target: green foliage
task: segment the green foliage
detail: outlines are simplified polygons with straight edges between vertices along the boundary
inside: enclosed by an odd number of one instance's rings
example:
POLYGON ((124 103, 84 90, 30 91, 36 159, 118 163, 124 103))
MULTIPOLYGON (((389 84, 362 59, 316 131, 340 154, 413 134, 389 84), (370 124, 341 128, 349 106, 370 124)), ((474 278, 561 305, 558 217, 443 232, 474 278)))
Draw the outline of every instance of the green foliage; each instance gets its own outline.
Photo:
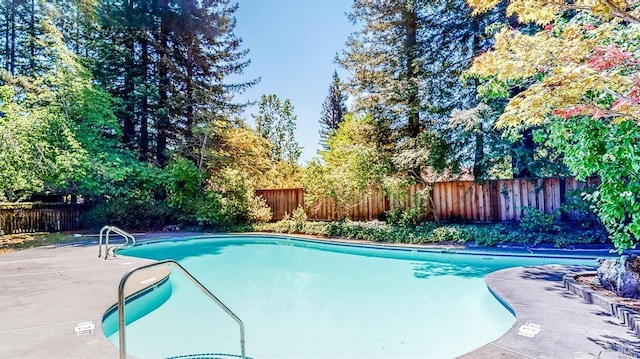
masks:
POLYGON ((189 223, 195 220, 195 215, 204 204, 203 195, 203 175, 193 162, 182 158, 178 158, 171 162, 163 172, 165 186, 167 194, 166 202, 172 208, 178 211, 180 220, 189 223))
POLYGON ((83 214, 80 219, 82 227, 97 230, 106 224, 115 225, 127 229, 138 230, 142 230, 146 229, 155 230, 161 229, 166 223, 175 223, 174 211, 164 202, 150 199, 122 198, 116 198, 96 205, 89 211, 83 214))
POLYGON ((460 173, 460 164, 454 156, 453 149, 440 133, 430 130, 419 133, 415 138, 408 139, 399 144, 397 148, 397 152, 392 157, 392 161, 396 170, 401 173, 406 173, 412 178, 417 181, 422 181, 423 175, 427 173, 441 173, 448 169, 454 173, 460 173))
POLYGON ((600 175, 601 183, 593 193, 585 195, 585 199, 592 204, 600 220, 609 233, 616 248, 621 252, 629 248, 634 248, 640 240, 640 146, 636 146, 640 138, 640 126, 633 120, 618 122, 602 120, 595 121, 589 117, 574 117, 566 120, 553 122, 548 129, 551 144, 563 152, 565 162, 580 180, 593 175, 600 175))
POLYGON ((284 219, 274 223, 260 223, 252 225, 251 230, 254 231, 273 232, 280 233, 302 233, 311 235, 328 236, 329 223, 325 222, 312 222, 310 221, 298 223, 290 219, 284 219))
POLYGON ((256 230, 286 233, 303 233, 315 235, 322 235, 332 237, 339 237, 377 242, 402 243, 433 243, 437 242, 456 243, 462 243, 471 239, 467 230, 458 226, 451 226, 439 227, 431 223, 425 223, 411 228, 387 224, 379 221, 361 222, 346 221, 334 222, 316 222, 296 223, 288 218, 279 222, 266 224, 255 227, 256 230))
POLYGON ((528 246, 551 244, 557 247, 564 247, 576 244, 607 243, 606 231, 595 229, 586 230, 569 225, 559 226, 557 233, 528 231, 515 226, 499 224, 473 225, 439 224, 432 222, 424 222, 415 226, 406 226, 394 225, 378 221, 362 222, 345 221, 323 222, 297 222, 288 218, 274 223, 265 223, 252 226, 251 230, 268 232, 287 233, 300 233, 330 237, 344 238, 376 242, 393 243, 425 244, 434 243, 472 243, 483 246, 495 246, 501 244, 512 244, 528 246))
POLYGON ((60 186, 79 177, 82 172, 77 168, 86 162, 86 153, 73 130, 73 124, 61 115, 56 109, 37 105, 37 91, 16 94, 12 85, 5 85, 0 87, 0 165, 0 200, 8 200, 15 201, 27 196, 31 193, 43 190, 46 184, 60 186))
POLYGON ((493 246, 501 244, 520 244, 528 246, 535 246, 543 244, 551 244, 558 248, 566 247, 573 244, 600 244, 607 243, 608 240, 606 231, 599 229, 586 229, 578 228, 570 224, 558 225, 555 232, 545 232, 525 230, 519 226, 512 226, 504 224, 491 225, 472 227, 474 242, 478 245, 489 246, 493 246))
POLYGON ((338 129, 339 125, 342 121, 347 112, 346 103, 347 97, 342 90, 342 84, 338 76, 337 70, 334 72, 331 84, 329 88, 329 93, 323 103, 320 122, 321 128, 319 132, 320 136, 320 144, 327 149, 328 149, 326 142, 329 137, 334 130, 338 129))
POLYGON ((49 46, 47 51, 51 64, 51 69, 34 78, 22 76, 12 77, 6 76, 0 90, 0 130, 2 153, 1 177, 7 176, 1 181, 0 197, 15 200, 30 193, 50 189, 89 195, 106 194, 127 156, 117 147, 119 134, 118 123, 111 109, 112 103, 110 96, 100 89, 93 86, 89 73, 64 46, 58 32, 49 23, 46 35, 49 46))
POLYGON ((259 115, 255 117, 256 125, 256 129, 272 146, 272 157, 274 161, 282 161, 294 163, 298 161, 301 154, 301 147, 295 140, 294 135, 294 131, 296 127, 297 116, 293 113, 294 108, 289 99, 282 101, 274 94, 262 96, 259 105, 259 115))
POLYGON ((590 228, 596 228, 602 226, 597 216, 593 210, 593 204, 585 198, 591 196, 596 190, 596 186, 591 186, 582 189, 578 189, 567 191, 565 195, 566 197, 566 202, 561 205, 561 210, 568 213, 571 212, 576 221, 580 226, 580 227, 585 229, 590 228))
MULTIPOLYGON (((283 220, 279 221, 277 226, 278 232, 291 233, 305 233, 305 227, 308 223, 312 223, 306 221, 307 217, 303 207, 299 205, 291 214, 287 213, 284 214, 283 220)), ((316 227, 310 227, 311 230, 316 227)))
POLYGON ((248 193, 247 205, 249 214, 248 218, 248 222, 255 223, 264 223, 269 222, 272 218, 273 214, 267 202, 264 198, 258 196, 257 197, 253 191, 250 193, 248 193))
POLYGON ((177 211, 180 220, 187 223, 210 227, 227 227, 242 223, 255 222, 265 222, 271 220, 271 211, 265 200, 256 196, 247 174, 234 169, 228 168, 223 169, 207 180, 205 186, 204 175, 191 161, 181 158, 177 158, 164 170, 167 193, 167 202, 169 206, 177 211))
POLYGON ((205 193, 206 195, 202 202, 196 210, 195 214, 198 224, 206 226, 228 226, 240 223, 245 223, 257 221, 269 221, 271 212, 264 199, 258 198, 256 196, 251 182, 246 174, 234 169, 226 168, 217 173, 208 180, 208 185, 205 193))
POLYGON ((305 211, 303 207, 302 206, 298 206, 291 214, 291 219, 296 222, 300 223, 304 223, 307 219, 307 216, 305 211))
POLYGON ((552 213, 546 213, 534 207, 527 207, 522 210, 524 210, 524 214, 519 225, 522 230, 529 232, 556 233, 559 231, 559 227, 556 223, 559 217, 559 210, 557 210, 552 213))
POLYGON ((403 211, 401 208, 393 208, 385 212, 385 219, 386 223, 393 225, 398 225, 402 219, 403 211))
POLYGON ((423 221, 424 217, 424 213, 422 209, 418 206, 403 210, 399 208, 395 208, 390 210, 385 213, 386 217, 386 223, 399 226, 406 227, 415 227, 419 225, 423 221))
POLYGON ((504 107, 504 101, 492 100, 487 101, 467 110, 456 110, 452 111, 447 123, 446 132, 447 143, 451 148, 452 156, 451 163, 458 164, 464 168, 473 168, 473 176, 475 180, 502 178, 512 178, 512 157, 517 151, 508 135, 507 131, 496 129, 495 124, 497 119, 504 107))
POLYGON ((456 226, 441 226, 433 229, 429 238, 429 241, 434 242, 444 242, 449 241, 465 243, 473 239, 471 232, 464 227, 456 226))
MULTIPOLYGON (((182 4, 152 6, 141 2, 133 14, 127 4, 118 1, 105 7, 97 3, 57 3, 51 6, 35 1, 31 10, 24 4, 0 14, 1 19, 19 10, 21 18, 8 18, 0 26, 7 33, 5 55, 0 61, 5 69, 0 80, 0 200, 19 200, 34 192, 46 191, 77 194, 96 207, 84 218, 89 227, 115 223, 125 226, 158 227, 162 220, 217 226, 270 219, 271 213, 264 201, 253 194, 253 182, 245 175, 281 170, 268 161, 269 144, 243 126, 232 126, 227 116, 242 107, 231 102, 232 95, 256 82, 229 84, 227 76, 240 72, 249 63, 243 60, 246 53, 233 33, 236 6, 224 1, 191 4, 199 15, 185 9, 182 4), (174 160, 166 171, 161 170, 170 158, 174 160), (223 127, 228 130, 215 132, 209 129, 223 127), (157 21, 158 32, 150 30, 157 21), (65 44, 73 45, 74 54, 65 44), (82 54, 93 59, 81 59, 82 54)), ((285 112, 292 113, 293 107, 286 103, 285 112)))
POLYGON ((345 217, 352 206, 362 199, 364 194, 372 189, 381 187, 382 179, 388 168, 385 159, 370 141, 373 129, 370 116, 357 118, 349 113, 339 126, 338 130, 334 131, 327 141, 329 149, 320 152, 321 157, 315 159, 308 164, 303 177, 303 183, 306 191, 305 196, 306 205, 311 206, 319 199, 328 199, 332 201, 341 217, 345 217))
POLYGON ((226 119, 223 115, 236 112, 243 106, 233 102, 233 95, 244 91, 257 81, 237 82, 230 77, 241 74, 248 64, 242 42, 234 33, 236 5, 227 0, 178 2, 136 2, 135 7, 129 1, 96 1, 92 12, 96 30, 89 31, 84 45, 90 47, 86 52, 91 58, 85 60, 93 64, 93 73, 97 82, 119 99, 117 111, 123 132, 122 143, 136 152, 136 156, 164 168, 176 153, 197 163, 210 147, 215 148, 219 142, 202 131, 216 121, 226 119))

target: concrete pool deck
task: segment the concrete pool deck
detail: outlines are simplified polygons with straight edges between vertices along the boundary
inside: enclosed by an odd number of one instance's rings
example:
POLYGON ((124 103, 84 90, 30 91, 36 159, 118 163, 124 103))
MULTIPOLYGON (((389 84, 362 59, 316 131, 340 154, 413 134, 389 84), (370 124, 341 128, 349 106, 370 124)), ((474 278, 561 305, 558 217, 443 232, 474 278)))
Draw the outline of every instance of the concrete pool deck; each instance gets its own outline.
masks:
MULTIPOLYGON (((102 316, 117 300, 117 288, 121 278, 129 269, 151 262, 143 259, 128 257, 117 257, 106 260, 97 257, 97 240, 57 246, 47 246, 0 255, 0 358, 118 358, 118 350, 103 335, 101 327, 102 316), (90 322, 96 326, 92 333, 77 335, 74 330, 80 322, 90 322)), ((484 279, 495 294, 504 300, 516 312, 516 324, 501 338, 461 357, 466 359, 487 358, 602 358, 640 358, 640 339, 616 318, 597 306, 589 303, 564 288, 562 280, 566 273, 585 271, 586 267, 578 267, 554 265, 505 269, 492 273, 484 279), (537 333, 531 338, 518 333, 523 334, 537 333)), ((177 237, 176 234, 158 234, 139 238, 177 237)), ((251 343, 247 342, 247 355, 252 356, 251 343)), ((178 236, 189 236, 183 233, 178 236)))

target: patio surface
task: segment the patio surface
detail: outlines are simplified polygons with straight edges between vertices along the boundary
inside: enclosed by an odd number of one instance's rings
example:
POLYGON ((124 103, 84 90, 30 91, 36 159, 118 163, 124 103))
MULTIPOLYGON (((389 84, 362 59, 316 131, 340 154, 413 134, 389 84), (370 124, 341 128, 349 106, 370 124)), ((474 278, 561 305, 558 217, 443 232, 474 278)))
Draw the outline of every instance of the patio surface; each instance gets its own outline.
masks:
MULTIPOLYGON (((117 290, 120 279, 129 269, 148 263, 148 260, 128 257, 117 257, 106 260, 97 257, 97 239, 73 244, 41 247, 0 255, 0 358, 118 358, 118 350, 102 334, 101 321, 105 311, 117 302, 117 290), (89 321, 96 326, 91 334, 77 335, 74 330, 79 323, 89 321)), ((562 278, 567 273, 584 271, 590 268, 552 265, 548 266, 511 268, 495 272, 485 278, 486 284, 516 312, 517 323, 501 338, 461 357, 466 359, 487 358, 560 358, 575 359, 640 358, 640 339, 614 317, 563 288, 562 278), (520 335, 538 333, 530 337, 520 335)), ((140 238, 178 237, 173 233, 149 235, 140 238)), ((162 275, 146 273, 146 284, 162 275)), ((251 343, 247 343, 247 354, 251 356, 251 343)), ((179 236, 193 235, 183 233, 179 236)))

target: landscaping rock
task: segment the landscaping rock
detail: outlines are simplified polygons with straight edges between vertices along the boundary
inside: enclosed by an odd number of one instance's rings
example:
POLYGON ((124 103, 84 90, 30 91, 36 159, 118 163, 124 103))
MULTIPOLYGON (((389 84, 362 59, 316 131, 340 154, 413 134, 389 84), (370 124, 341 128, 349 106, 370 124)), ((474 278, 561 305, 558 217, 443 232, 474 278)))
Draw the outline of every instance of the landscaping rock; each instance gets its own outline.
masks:
POLYGON ((598 277, 602 286, 606 289, 613 291, 618 295, 624 297, 640 299, 640 257, 636 256, 622 256, 618 259, 611 259, 599 258, 596 263, 598 277))

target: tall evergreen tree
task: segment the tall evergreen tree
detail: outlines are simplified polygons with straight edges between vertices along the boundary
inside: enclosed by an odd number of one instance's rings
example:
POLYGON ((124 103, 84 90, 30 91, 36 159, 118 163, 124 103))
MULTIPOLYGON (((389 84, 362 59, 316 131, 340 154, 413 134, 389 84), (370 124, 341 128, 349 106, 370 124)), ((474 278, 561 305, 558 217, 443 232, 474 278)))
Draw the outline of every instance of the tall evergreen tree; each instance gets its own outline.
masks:
POLYGON ((337 60, 343 67, 351 72, 352 77, 348 83, 349 89, 355 98, 355 109, 371 113, 379 128, 379 139, 388 141, 392 133, 388 133, 388 129, 400 130, 399 135, 404 136, 415 137, 425 125, 420 122, 420 113, 421 107, 420 80, 424 78, 423 53, 427 46, 420 38, 423 5, 420 0, 405 0, 373 1, 355 0, 353 6, 353 10, 348 16, 353 23, 361 26, 361 30, 352 34, 347 41, 347 48, 337 60))
POLYGON ((259 113, 255 118, 257 132, 270 142, 272 149, 272 157, 274 161, 282 161, 296 164, 300 157, 302 148, 295 139, 294 135, 294 131, 296 127, 297 116, 293 113, 294 108, 289 99, 282 101, 274 94, 262 95, 259 105, 259 113))
POLYGON ((459 76, 468 68, 475 55, 489 46, 489 41, 482 35, 486 26, 495 21, 494 12, 477 19, 471 16, 471 11, 463 0, 441 1, 413 0, 366 1, 356 0, 349 18, 355 23, 361 24, 361 30, 351 35, 347 43, 347 48, 338 59, 339 63, 352 73, 347 85, 355 99, 355 110, 372 114, 377 128, 377 142, 391 155, 402 156, 396 162, 417 178, 424 166, 430 167, 437 163, 439 168, 444 169, 444 162, 428 160, 423 156, 414 156, 419 153, 444 159, 449 157, 446 138, 448 117, 453 110, 473 108, 478 104, 474 82, 464 83, 459 76))
POLYGON ((123 131, 123 140, 129 147, 137 150, 141 159, 152 160, 162 168, 168 163, 171 153, 176 152, 196 162, 201 159, 203 144, 212 143, 205 140, 209 124, 217 120, 228 118, 230 114, 243 106, 233 102, 233 95, 244 90, 256 82, 228 83, 228 76, 242 72, 250 61, 246 60, 247 50, 241 49, 241 40, 234 35, 236 5, 230 5, 230 1, 165 0, 161 1, 137 0, 106 0, 101 8, 102 30, 102 39, 98 45, 99 59, 96 68, 96 77, 115 96, 121 99, 121 107, 118 113, 123 131))
POLYGON ((49 31, 45 27, 50 26, 49 21, 53 15, 50 7, 40 1, 30 0, 7 0, 0 3, 0 65, 12 76, 36 76, 50 70, 52 65, 50 60, 45 53, 49 44, 45 32, 49 31))
POLYGON ((320 122, 321 126, 320 132, 320 142, 326 149, 327 147, 326 142, 331 133, 338 128, 339 124, 342 122, 347 111, 345 102, 346 103, 347 96, 342 93, 341 84, 337 71, 334 72, 331 84, 329 88, 329 93, 323 104, 320 122))

